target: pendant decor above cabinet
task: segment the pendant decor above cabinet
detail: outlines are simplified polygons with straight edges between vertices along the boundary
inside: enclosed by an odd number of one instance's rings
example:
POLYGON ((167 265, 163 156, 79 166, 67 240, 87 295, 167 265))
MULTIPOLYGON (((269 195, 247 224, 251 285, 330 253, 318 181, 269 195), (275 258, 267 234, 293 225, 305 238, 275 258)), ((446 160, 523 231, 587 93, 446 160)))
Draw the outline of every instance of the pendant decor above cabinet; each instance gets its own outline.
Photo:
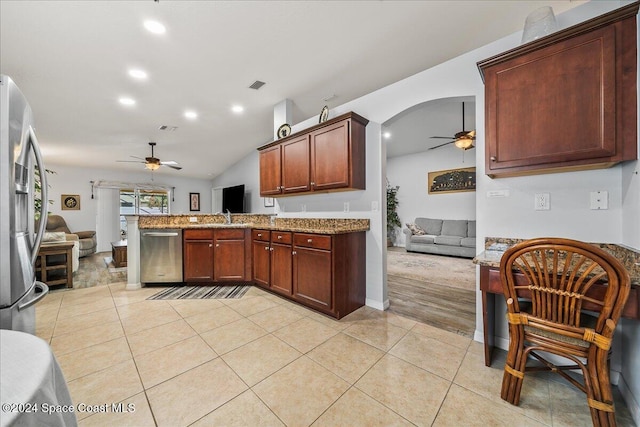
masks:
POLYGON ((354 113, 350 112, 323 122, 303 131, 292 134, 259 148, 260 166, 260 196, 265 197, 274 197, 290 195, 311 194, 315 192, 327 192, 365 189, 365 130, 368 120, 354 113))
POLYGON ((523 45, 477 63, 485 84, 485 173, 491 177, 501 177, 610 167, 618 162, 637 159, 637 37, 636 20, 639 4, 635 2, 629 5, 523 45))

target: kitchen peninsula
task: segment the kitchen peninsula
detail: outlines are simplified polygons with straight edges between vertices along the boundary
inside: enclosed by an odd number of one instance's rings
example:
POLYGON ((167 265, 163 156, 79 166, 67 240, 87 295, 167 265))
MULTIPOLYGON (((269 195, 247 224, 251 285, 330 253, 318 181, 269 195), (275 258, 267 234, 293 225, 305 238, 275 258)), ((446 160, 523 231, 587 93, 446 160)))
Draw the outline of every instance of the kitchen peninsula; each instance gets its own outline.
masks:
POLYGON ((128 254, 128 289, 141 288, 141 252, 145 250, 140 244, 141 238, 146 233, 172 230, 181 237, 182 248, 181 281, 193 284, 218 285, 244 283, 255 284, 284 297, 339 319, 364 305, 366 285, 365 276, 366 251, 365 232, 369 230, 369 219, 277 218, 273 215, 256 214, 210 215, 127 216, 129 241, 128 254))

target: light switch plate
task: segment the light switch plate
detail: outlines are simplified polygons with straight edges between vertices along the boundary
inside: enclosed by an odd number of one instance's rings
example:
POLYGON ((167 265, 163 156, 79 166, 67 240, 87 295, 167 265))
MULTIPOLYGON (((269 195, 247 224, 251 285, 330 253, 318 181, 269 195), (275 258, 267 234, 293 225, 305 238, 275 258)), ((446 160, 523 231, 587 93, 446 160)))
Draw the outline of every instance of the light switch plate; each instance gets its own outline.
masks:
POLYGON ((198 218, 196 217, 189 217, 189 222, 193 223, 197 223, 198 222, 198 218))

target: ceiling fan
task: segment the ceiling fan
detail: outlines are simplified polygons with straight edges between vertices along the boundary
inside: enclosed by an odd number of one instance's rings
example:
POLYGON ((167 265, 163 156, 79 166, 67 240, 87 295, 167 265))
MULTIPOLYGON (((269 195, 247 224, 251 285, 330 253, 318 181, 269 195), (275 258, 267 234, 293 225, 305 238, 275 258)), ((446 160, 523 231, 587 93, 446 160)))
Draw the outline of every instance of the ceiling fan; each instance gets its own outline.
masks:
POLYGON ((119 160, 116 162, 124 162, 143 163, 145 164, 145 168, 154 171, 160 168, 160 166, 167 166, 174 169, 179 170, 183 169, 179 165, 178 167, 178 163, 174 161, 162 161, 158 158, 154 157, 154 148, 157 142, 151 142, 147 143, 151 146, 151 157, 142 158, 135 156, 129 156, 139 160, 119 160))
POLYGON ((439 139, 451 139, 451 141, 429 148, 429 150, 435 149, 452 143, 458 148, 462 149, 464 151, 474 148, 475 130, 468 131, 464 130, 465 128, 465 123, 464 119, 465 115, 465 104, 463 101, 462 106, 462 131, 458 132, 452 137, 433 136, 430 138, 439 139))

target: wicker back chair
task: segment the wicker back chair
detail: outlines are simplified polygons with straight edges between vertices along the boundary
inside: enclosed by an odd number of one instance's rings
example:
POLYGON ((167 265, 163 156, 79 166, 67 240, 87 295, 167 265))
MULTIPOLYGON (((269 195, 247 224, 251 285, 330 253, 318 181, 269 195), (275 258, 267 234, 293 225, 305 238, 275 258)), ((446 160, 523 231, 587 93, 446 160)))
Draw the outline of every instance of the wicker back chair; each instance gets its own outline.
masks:
POLYGON ((503 290, 507 303, 510 341, 501 392, 501 398, 518 406, 525 371, 538 370, 551 370, 558 373, 587 394, 587 400, 594 426, 616 426, 609 374, 608 358, 613 334, 630 290, 629 274, 618 260, 594 245, 573 240, 557 238, 540 238, 525 241, 508 249, 501 259, 500 271, 503 290), (538 351, 550 353, 569 359, 572 363, 568 366, 557 366, 540 355, 538 351), (584 380, 580 382, 564 371, 581 369, 584 380), (606 292, 593 292, 592 287, 597 282, 607 282, 606 292), (542 362, 542 366, 526 366, 530 355, 542 362), (597 318, 583 313, 585 307, 600 313, 597 318))

